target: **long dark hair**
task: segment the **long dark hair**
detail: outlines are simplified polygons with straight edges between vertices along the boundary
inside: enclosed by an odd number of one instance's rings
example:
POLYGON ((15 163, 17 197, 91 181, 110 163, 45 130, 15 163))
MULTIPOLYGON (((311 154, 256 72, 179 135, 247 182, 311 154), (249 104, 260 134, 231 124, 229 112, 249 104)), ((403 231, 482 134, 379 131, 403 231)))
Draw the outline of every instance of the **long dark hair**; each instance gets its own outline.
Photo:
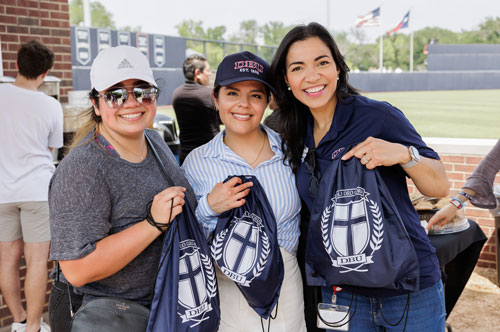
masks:
POLYGON ((271 65, 270 72, 272 83, 276 91, 276 101, 279 108, 273 112, 280 112, 276 115, 280 120, 280 127, 278 130, 282 136, 282 142, 283 150, 294 172, 296 172, 300 164, 304 145, 304 139, 306 131, 307 115, 309 111, 308 107, 295 98, 291 91, 288 90, 285 80, 286 72, 286 59, 289 49, 293 43, 315 37, 319 38, 331 51, 336 66, 340 71, 338 75, 339 79, 335 93, 338 101, 341 102, 347 97, 359 94, 357 90, 348 83, 348 75, 349 69, 332 36, 323 26, 314 22, 307 25, 300 25, 295 27, 287 33, 281 42, 275 54, 271 65))

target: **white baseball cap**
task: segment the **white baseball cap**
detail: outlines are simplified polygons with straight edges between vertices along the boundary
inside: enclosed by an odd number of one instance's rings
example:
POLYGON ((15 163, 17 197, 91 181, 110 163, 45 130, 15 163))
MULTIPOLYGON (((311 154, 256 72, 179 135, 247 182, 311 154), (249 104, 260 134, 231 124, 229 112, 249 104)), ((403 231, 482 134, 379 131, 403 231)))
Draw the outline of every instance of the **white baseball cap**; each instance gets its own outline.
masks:
POLYGON ((121 46, 106 48, 101 51, 94 60, 91 68, 90 75, 91 87, 98 91, 102 91, 122 81, 129 79, 135 79, 142 80, 156 87, 157 87, 154 77, 147 58, 138 48, 130 46, 123 45, 121 46))

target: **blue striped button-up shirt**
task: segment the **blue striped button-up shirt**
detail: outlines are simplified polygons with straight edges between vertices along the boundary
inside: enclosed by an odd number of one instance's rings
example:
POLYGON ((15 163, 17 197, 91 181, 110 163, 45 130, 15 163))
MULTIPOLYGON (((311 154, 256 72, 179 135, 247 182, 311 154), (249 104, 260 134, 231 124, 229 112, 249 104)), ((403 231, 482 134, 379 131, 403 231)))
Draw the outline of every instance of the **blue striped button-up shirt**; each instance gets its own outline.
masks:
POLYGON ((295 255, 298 245, 301 202, 296 187, 295 178, 290 167, 283 164, 284 155, 281 150, 281 141, 278 134, 262 124, 260 128, 266 131, 274 157, 261 163, 254 169, 242 158, 230 149, 223 141, 225 132, 221 132, 208 143, 197 148, 188 155, 182 166, 187 178, 195 192, 198 203, 196 215, 204 230, 206 237, 214 231, 219 215, 212 211, 207 202, 207 196, 212 190, 216 183, 224 181, 229 175, 254 175, 259 181, 265 191, 277 221, 277 234, 279 245, 286 250, 295 255))

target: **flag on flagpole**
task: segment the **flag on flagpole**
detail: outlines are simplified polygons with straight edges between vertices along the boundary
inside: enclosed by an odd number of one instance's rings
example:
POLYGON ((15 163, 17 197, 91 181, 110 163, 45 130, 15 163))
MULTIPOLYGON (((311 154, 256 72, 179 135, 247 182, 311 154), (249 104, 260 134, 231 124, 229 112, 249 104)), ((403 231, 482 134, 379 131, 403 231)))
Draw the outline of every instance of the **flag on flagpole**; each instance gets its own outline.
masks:
POLYGON ((379 7, 371 11, 365 15, 361 16, 358 16, 358 17, 355 24, 356 28, 368 27, 373 26, 379 26, 380 24, 380 7, 379 7))
POLYGON ((409 26, 409 19, 410 11, 408 11, 404 17, 398 25, 394 28, 386 32, 389 35, 398 31, 401 29, 408 28, 409 26))

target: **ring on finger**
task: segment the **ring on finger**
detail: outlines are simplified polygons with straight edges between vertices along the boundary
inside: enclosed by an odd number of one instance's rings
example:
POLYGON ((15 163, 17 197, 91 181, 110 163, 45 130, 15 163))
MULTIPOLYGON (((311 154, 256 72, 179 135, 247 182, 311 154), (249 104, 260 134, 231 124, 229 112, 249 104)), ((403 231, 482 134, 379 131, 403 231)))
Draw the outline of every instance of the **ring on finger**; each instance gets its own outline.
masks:
POLYGON ((365 154, 362 158, 362 160, 366 163, 368 163, 370 160, 366 158, 366 156, 365 154))

